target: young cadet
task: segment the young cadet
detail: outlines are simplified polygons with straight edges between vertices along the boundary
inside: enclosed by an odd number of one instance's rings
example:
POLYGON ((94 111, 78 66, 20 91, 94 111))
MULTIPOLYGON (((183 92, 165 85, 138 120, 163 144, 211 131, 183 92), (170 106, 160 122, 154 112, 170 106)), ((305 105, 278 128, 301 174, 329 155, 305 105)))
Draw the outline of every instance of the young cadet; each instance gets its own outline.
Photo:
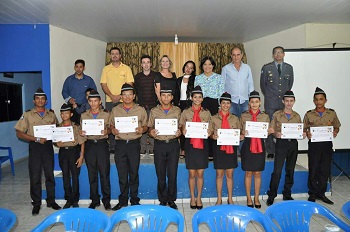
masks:
POLYGON ((151 110, 149 119, 148 121, 149 133, 154 139, 154 160, 158 181, 157 188, 158 198, 160 202, 160 205, 166 206, 168 204, 172 209, 177 209, 177 205, 175 203, 177 196, 177 175, 178 163, 180 148, 178 138, 181 134, 180 129, 177 130, 175 135, 158 135, 158 132, 155 128, 155 119, 175 119, 179 120, 181 112, 180 108, 172 105, 171 102, 173 99, 173 94, 171 89, 164 86, 162 86, 160 92, 160 104, 151 110), (168 180, 168 184, 166 183, 166 179, 168 180))
POLYGON ((147 132, 147 113, 144 108, 134 103, 135 96, 135 89, 129 84, 123 84, 121 92, 123 103, 113 107, 109 121, 112 133, 115 135, 116 142, 114 158, 118 173, 120 190, 119 203, 112 210, 118 210, 128 205, 129 193, 130 191, 130 201, 131 205, 139 205, 138 191, 139 183, 139 176, 138 174, 140 162, 140 139, 143 133, 147 132), (126 133, 121 133, 115 126, 115 117, 132 117, 137 115, 138 125, 134 132, 126 133))
MULTIPOLYGON (((291 189, 293 185, 294 181, 294 171, 297 159, 298 151, 298 141, 295 139, 281 139, 282 135, 281 131, 282 123, 301 123, 300 115, 296 112, 292 110, 295 102, 295 97, 293 92, 289 90, 285 92, 284 96, 282 101, 284 105, 284 109, 276 111, 273 115, 270 126, 275 130, 274 136, 276 137, 276 142, 274 162, 274 169, 272 175, 271 173, 270 189, 267 193, 268 197, 266 204, 269 206, 273 204, 274 198, 277 196, 277 192, 281 177, 283 165, 286 160, 285 169, 285 180, 284 189, 282 192, 283 196, 283 200, 294 200, 291 196, 291 189)), ((305 139, 306 134, 304 131, 303 136, 305 139)))
POLYGON ((63 179, 63 187, 64 187, 66 203, 63 208, 79 207, 78 203, 80 195, 79 190, 79 182, 80 168, 83 162, 84 156, 85 139, 79 135, 79 125, 71 121, 73 114, 71 106, 65 103, 60 108, 62 122, 57 127, 68 127, 72 126, 74 136, 74 140, 69 142, 57 142, 56 144, 59 148, 59 164, 62 171, 63 179))
POLYGON ((33 101, 34 105, 34 108, 25 112, 15 126, 16 132, 18 138, 29 142, 29 155, 28 164, 30 183, 30 192, 33 208, 32 215, 37 215, 39 214, 42 198, 42 183, 41 185, 42 170, 44 170, 46 190, 47 192, 47 199, 46 197, 47 206, 57 210, 62 209, 55 201, 55 183, 53 171, 54 169, 54 153, 52 143, 52 141, 45 138, 35 137, 33 127, 36 126, 56 124, 58 121, 54 112, 51 110, 45 108, 47 101, 47 97, 43 90, 40 88, 35 92, 33 101))
POLYGON ((89 104, 91 108, 87 111, 82 114, 81 117, 80 129, 82 129, 82 124, 83 120, 88 119, 104 119, 104 126, 105 130, 101 131, 101 135, 86 135, 86 131, 80 130, 80 135, 85 137, 87 139, 85 143, 85 161, 87 166, 89 179, 90 189, 90 197, 92 201, 89 207, 90 208, 94 209, 98 206, 100 206, 100 196, 98 192, 98 175, 100 178, 102 194, 102 201, 106 210, 111 210, 111 206, 110 202, 111 198, 110 181, 110 158, 107 139, 110 132, 109 123, 109 113, 105 110, 101 110, 100 106, 101 104, 101 98, 98 92, 94 90, 91 90, 88 99, 89 104))
POLYGON ((304 117, 304 130, 309 140, 308 145, 308 163, 309 173, 308 180, 309 196, 308 200, 313 202, 317 199, 321 200, 325 203, 330 204, 334 204, 331 200, 326 197, 325 194, 327 187, 327 181, 330 174, 333 151, 333 144, 331 141, 323 142, 311 142, 312 135, 310 127, 333 126, 333 137, 335 138, 339 131, 341 124, 337 116, 336 112, 332 109, 324 107, 327 101, 326 94, 323 90, 317 87, 314 94, 313 101, 316 107, 316 108, 307 112, 304 117))

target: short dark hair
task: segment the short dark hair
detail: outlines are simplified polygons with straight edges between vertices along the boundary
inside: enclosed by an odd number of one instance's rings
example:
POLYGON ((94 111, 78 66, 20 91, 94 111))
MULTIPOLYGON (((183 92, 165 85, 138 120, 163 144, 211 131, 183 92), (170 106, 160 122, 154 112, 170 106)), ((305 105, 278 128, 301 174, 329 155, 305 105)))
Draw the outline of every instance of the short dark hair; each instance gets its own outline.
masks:
POLYGON ((215 69, 216 65, 216 63, 214 59, 210 56, 206 56, 201 59, 200 67, 203 72, 203 66, 206 61, 209 60, 213 66, 213 70, 215 69))
POLYGON ((85 95, 87 92, 90 92, 95 89, 91 88, 87 88, 85 91, 85 95))
POLYGON ((276 49, 281 49, 283 53, 285 52, 284 48, 281 46, 277 46, 273 48, 272 53, 273 54, 274 54, 276 49))
POLYGON ((152 60, 151 56, 147 55, 142 55, 140 59, 141 63, 143 59, 148 59, 146 58, 150 59, 151 63, 152 61, 152 60))
POLYGON ((326 100, 327 100, 326 93, 315 93, 313 97, 314 99, 316 95, 323 95, 326 100))
POLYGON ((121 51, 120 48, 117 47, 113 47, 110 49, 110 53, 114 50, 118 50, 121 55, 122 53, 121 51))
POLYGON ((196 73, 196 66, 194 62, 195 61, 190 60, 188 62, 187 60, 183 66, 182 71, 184 74, 185 72, 185 68, 187 64, 192 63, 193 65, 193 70, 191 74, 191 75, 195 75, 196 73))
POLYGON ((75 61, 75 65, 76 65, 80 63, 85 67, 85 61, 81 59, 79 59, 75 61))

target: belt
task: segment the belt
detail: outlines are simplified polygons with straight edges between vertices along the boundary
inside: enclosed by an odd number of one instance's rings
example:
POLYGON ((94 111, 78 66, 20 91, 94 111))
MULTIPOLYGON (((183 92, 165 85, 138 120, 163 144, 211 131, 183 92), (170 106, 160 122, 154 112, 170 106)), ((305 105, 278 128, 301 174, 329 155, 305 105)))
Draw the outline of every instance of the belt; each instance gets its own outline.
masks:
POLYGON ((75 149, 79 146, 67 146, 65 147, 60 147, 60 149, 70 150, 71 149, 75 149))
POLYGON ((171 143, 178 142, 178 140, 176 137, 175 139, 165 140, 159 140, 155 139, 156 142, 163 143, 171 143))
POLYGON ((99 140, 93 139, 89 139, 85 142, 90 143, 103 143, 107 142, 107 139, 97 139, 99 140))
POLYGON ((139 139, 135 139, 133 140, 116 140, 116 142, 126 144, 137 143, 141 140, 139 139))
POLYGON ((287 142, 296 141, 296 139, 278 139, 280 138, 276 139, 281 141, 279 142, 287 142))

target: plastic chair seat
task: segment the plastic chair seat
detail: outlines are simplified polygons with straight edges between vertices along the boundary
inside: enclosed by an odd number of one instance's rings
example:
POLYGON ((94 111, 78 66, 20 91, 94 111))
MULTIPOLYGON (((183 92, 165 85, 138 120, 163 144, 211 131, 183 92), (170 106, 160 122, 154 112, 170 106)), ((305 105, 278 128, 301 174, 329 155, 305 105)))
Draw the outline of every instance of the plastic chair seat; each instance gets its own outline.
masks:
POLYGON ((343 213, 345 216, 346 217, 350 220, 350 201, 349 201, 343 205, 341 209, 343 213))
POLYGON ((6 232, 10 231, 10 230, 14 225, 16 221, 16 215, 10 210, 2 208, 0 208, 0 231, 2 232, 6 232))
POLYGON ((8 160, 10 161, 12 171, 12 175, 15 176, 14 165, 13 157, 12 155, 12 151, 11 147, 1 147, 0 145, 0 150, 6 150, 8 151, 8 155, 6 156, 1 155, 0 158, 0 181, 2 176, 1 164, 8 160))

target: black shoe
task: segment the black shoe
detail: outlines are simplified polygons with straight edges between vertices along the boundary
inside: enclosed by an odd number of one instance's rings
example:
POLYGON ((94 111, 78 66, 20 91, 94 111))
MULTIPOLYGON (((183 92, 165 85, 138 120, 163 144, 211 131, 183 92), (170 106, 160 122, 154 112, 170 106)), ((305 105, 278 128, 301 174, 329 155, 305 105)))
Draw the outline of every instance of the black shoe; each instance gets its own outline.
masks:
POLYGON ((274 154, 269 154, 268 153, 267 158, 274 158, 274 154))
POLYGON ((131 206, 137 205, 141 205, 140 204, 139 202, 131 202, 131 206))
POLYGON ((54 209, 55 210, 59 210, 62 208, 55 202, 54 202, 50 204, 47 204, 47 207, 50 208, 54 209))
POLYGON ((213 157, 210 157, 209 155, 208 159, 209 161, 213 161, 213 157))
POLYGON ((248 205, 250 204, 247 204, 247 207, 254 208, 254 205, 252 204, 248 205))
POLYGON ((168 204, 170 207, 176 210, 178 209, 178 208, 175 202, 173 201, 169 201, 168 204))
POLYGON ((104 206, 105 210, 108 211, 112 210, 111 204, 109 203, 105 203, 104 206))
POLYGON ((40 205, 38 206, 34 206, 32 211, 32 215, 38 215, 41 208, 40 205))
POLYGON ((267 202, 266 200, 266 205, 269 206, 273 204, 274 200, 274 198, 272 197, 268 197, 267 202))
POLYGON ((119 203, 111 209, 114 211, 115 211, 119 210, 124 207, 128 206, 120 203, 119 203))
POLYGON ((290 196, 284 195, 283 195, 283 200, 295 200, 289 195, 290 196))
POLYGON ((74 208, 79 208, 79 204, 76 202, 74 202, 72 206, 74 208))
POLYGON ((110 154, 115 154, 115 150, 111 149, 110 151, 109 149, 110 154))
POLYGON ((256 204, 255 203, 255 208, 260 209, 261 207, 261 203, 260 205, 256 204))
POLYGON ((73 204, 71 202, 67 201, 65 205, 64 204, 63 209, 65 209, 70 208, 73 204))
POLYGON ((167 205, 167 202, 160 201, 160 204, 158 205, 165 206, 167 205))
POLYGON ((320 196, 322 197, 316 197, 316 199, 321 200, 325 203, 328 204, 332 205, 335 203, 333 202, 325 196, 320 196))
POLYGON ((313 202, 317 201, 316 200, 316 197, 314 195, 310 195, 308 199, 308 201, 313 202))
POLYGON ((88 208, 93 209, 94 209, 99 206, 100 206, 100 202, 92 202, 89 206, 88 208))

